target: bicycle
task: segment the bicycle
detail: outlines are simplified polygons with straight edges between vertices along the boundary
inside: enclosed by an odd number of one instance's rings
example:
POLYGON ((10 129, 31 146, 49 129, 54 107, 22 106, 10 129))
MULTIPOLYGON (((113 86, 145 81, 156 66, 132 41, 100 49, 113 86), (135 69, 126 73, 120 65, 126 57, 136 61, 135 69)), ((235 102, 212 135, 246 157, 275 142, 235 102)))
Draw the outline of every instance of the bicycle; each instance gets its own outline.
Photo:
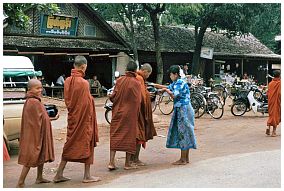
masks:
POLYGON ((112 119, 112 108, 113 104, 111 103, 109 103, 103 107, 106 109, 105 113, 105 117, 106 121, 110 124, 112 119))
POLYGON ((211 88, 209 87, 197 87, 199 88, 194 87, 190 89, 192 90, 191 97, 192 103, 194 104, 193 106, 195 110, 195 118, 199 118, 204 115, 205 111, 206 112, 212 117, 215 119, 219 119, 223 116, 224 110, 224 105, 221 100, 217 93, 211 92, 210 93, 211 88), (203 92, 202 90, 203 88, 203 92))

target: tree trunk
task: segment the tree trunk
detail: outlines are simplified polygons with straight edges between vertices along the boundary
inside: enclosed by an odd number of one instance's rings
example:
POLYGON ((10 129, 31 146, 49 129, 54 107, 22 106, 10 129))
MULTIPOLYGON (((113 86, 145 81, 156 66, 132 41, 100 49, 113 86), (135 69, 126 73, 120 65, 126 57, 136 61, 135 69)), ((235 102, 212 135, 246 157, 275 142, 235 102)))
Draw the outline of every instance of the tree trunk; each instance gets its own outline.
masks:
POLYGON ((206 30, 206 28, 200 28, 199 32, 197 34, 196 32, 197 36, 195 39, 196 39, 196 44, 193 57, 192 66, 192 74, 197 76, 200 71, 201 67, 200 60, 200 56, 203 40, 204 35, 206 30))
POLYGON ((160 43, 159 23, 159 19, 157 14, 150 14, 153 27, 154 34, 155 46, 156 57, 157 67, 157 75, 156 82, 160 84, 162 84, 163 80, 163 64, 161 52, 160 43))
POLYGON ((138 67, 139 67, 139 61, 138 56, 137 43, 134 31, 134 29, 131 29, 131 31, 129 35, 130 35, 132 44, 131 49, 132 47, 133 54, 133 58, 135 62, 136 62, 138 67))

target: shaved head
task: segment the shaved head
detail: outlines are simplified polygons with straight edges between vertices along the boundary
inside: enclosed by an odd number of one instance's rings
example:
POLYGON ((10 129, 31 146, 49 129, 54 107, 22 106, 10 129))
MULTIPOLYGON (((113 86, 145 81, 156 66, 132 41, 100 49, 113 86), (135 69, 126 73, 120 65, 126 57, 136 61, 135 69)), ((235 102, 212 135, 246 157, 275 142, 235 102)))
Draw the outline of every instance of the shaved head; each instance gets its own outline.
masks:
POLYGON ((140 70, 144 71, 143 70, 149 71, 147 72, 152 73, 152 68, 150 64, 146 63, 142 65, 140 69, 140 70))
POLYGON ((29 90, 36 86, 40 85, 41 87, 41 82, 37 79, 33 79, 29 80, 29 81, 27 85, 28 90, 29 90))

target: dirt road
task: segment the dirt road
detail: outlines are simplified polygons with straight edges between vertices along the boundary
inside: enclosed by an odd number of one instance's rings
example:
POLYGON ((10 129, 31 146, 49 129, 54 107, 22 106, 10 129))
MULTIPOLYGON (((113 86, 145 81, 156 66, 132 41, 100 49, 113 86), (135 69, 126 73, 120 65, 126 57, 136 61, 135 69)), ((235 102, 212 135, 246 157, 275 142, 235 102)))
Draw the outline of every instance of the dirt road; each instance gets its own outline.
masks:
MULTIPOLYGON (((179 155, 179 150, 165 148, 167 130, 171 116, 162 115, 159 111, 154 111, 155 119, 158 121, 155 126, 159 136, 148 142, 146 149, 141 151, 140 157, 147 165, 136 170, 130 171, 123 170, 123 166, 125 158, 125 154, 119 151, 116 156, 119 169, 114 172, 109 172, 107 168, 109 157, 109 125, 105 122, 103 105, 105 98, 95 99, 96 105, 97 119, 99 126, 99 131, 100 141, 98 147, 95 148, 95 163, 92 168, 92 174, 101 177, 102 181, 95 183, 87 184, 81 183, 83 175, 83 164, 75 163, 68 163, 64 172, 65 176, 72 178, 72 180, 68 182, 56 184, 52 183, 38 185, 34 184, 36 175, 36 169, 31 169, 26 181, 26 187, 33 187, 53 188, 66 187, 94 187, 108 183, 122 175, 140 171, 144 173, 151 172, 162 169, 177 168, 170 163, 178 159, 179 155)), ((191 163, 213 158, 236 154, 266 151, 280 149, 281 143, 281 136, 273 137, 266 137, 264 132, 267 118, 267 115, 255 114, 252 111, 241 117, 234 117, 230 112, 230 108, 226 104, 224 116, 220 119, 216 120, 205 114, 202 118, 196 119, 195 124, 198 149, 190 151, 190 155, 191 163)), ((53 179, 57 167, 60 161, 63 145, 65 141, 66 131, 66 119, 67 113, 63 102, 44 99, 45 102, 54 103, 59 106, 61 115, 59 120, 52 122, 55 148, 55 161, 51 163, 46 164, 44 168, 44 174, 47 179, 53 179)), ((21 171, 21 166, 17 164, 18 141, 13 141, 10 145, 12 149, 11 152, 11 160, 4 163, 4 177, 3 186, 7 188, 15 187, 21 171)), ((276 131, 280 135, 280 127, 276 131)))

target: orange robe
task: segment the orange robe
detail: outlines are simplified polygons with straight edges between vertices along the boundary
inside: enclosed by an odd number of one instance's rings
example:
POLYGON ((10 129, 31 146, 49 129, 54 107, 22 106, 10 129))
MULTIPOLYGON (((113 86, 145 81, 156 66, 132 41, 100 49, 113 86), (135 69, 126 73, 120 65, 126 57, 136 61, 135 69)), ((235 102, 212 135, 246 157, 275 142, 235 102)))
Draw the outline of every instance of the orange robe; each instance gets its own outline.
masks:
POLYGON ((145 83, 146 80, 144 75, 142 71, 138 71, 137 74, 138 74, 136 78, 138 79, 141 85, 142 95, 141 109, 140 109, 138 121, 138 126, 137 137, 138 143, 143 144, 144 148, 145 148, 145 142, 154 138, 152 137, 157 135, 154 125, 152 116, 152 112, 151 99, 150 94, 145 83))
POLYGON ((90 93, 89 84, 84 78, 83 80, 84 73, 80 70, 72 69, 71 76, 66 79, 64 85, 64 98, 65 102, 68 112, 68 116, 67 137, 66 142, 64 145, 62 156, 62 160, 66 161, 86 163, 87 164, 93 164, 94 148, 96 146, 96 142, 98 142, 98 130, 96 118, 95 106, 93 98, 90 93))
POLYGON ((269 117, 267 122, 267 126, 271 126, 276 127, 281 121, 281 82, 280 78, 275 78, 269 83, 268 88, 268 93, 267 91, 268 99, 268 107, 269 117))
POLYGON ((7 161, 11 159, 10 158, 6 145, 5 141, 3 139, 3 161, 7 161))
POLYGON ((18 163, 27 167, 36 167, 45 163, 46 162, 50 162, 54 161, 54 149, 52 133, 51 124, 50 119, 43 104, 41 102, 41 98, 37 97, 30 92, 28 92, 26 101, 23 108, 22 117, 20 137, 18 163))
POLYGON ((116 83, 113 93, 110 98, 113 103, 112 118, 110 128, 110 150, 119 151, 123 151, 127 152, 131 154, 135 154, 136 150, 136 134, 138 122, 138 116, 140 108, 141 100, 141 91, 140 82, 136 78, 136 73, 132 72, 126 72, 126 75, 119 78, 116 83))

